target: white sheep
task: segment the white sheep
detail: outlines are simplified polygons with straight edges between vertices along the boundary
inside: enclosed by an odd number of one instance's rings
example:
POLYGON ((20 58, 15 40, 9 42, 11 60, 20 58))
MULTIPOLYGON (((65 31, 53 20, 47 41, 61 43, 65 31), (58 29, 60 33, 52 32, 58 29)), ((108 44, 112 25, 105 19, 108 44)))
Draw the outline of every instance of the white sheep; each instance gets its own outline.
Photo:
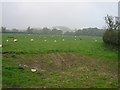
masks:
POLYGON ((5 40, 8 42, 10 40, 5 40))
POLYGON ((64 39, 61 40, 64 41, 64 39))
POLYGON ((44 40, 45 43, 47 40, 44 40))
POLYGON ((14 42, 17 42, 19 40, 15 39, 14 38, 14 42))
POLYGON ((97 42, 97 40, 94 41, 97 42))
POLYGON ((54 42, 57 42, 55 39, 54 42))
POLYGON ((32 41, 33 41, 33 39, 29 40, 32 41))
POLYGON ((2 46, 2 44, 0 44, 0 49, 2 46))

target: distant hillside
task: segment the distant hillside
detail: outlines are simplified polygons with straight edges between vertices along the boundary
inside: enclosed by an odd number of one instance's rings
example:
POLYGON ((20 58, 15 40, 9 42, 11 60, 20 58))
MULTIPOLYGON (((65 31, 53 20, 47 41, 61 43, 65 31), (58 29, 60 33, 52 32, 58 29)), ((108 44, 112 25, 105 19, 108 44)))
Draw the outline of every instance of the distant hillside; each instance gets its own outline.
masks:
POLYGON ((65 26, 55 26, 51 28, 57 28, 55 29, 61 30, 65 33, 67 31, 73 31, 73 30, 65 26))

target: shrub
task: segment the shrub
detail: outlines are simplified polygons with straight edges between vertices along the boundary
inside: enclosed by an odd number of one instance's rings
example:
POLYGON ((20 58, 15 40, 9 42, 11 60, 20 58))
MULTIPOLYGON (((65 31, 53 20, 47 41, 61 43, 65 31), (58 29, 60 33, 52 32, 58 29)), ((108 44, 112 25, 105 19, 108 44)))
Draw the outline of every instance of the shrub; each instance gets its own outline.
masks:
POLYGON ((120 24, 120 22, 119 21, 115 21, 114 19, 115 17, 107 15, 107 17, 105 17, 105 20, 107 25, 107 29, 103 36, 103 40, 106 44, 111 45, 118 45, 116 46, 120 45, 119 37, 120 38, 119 36, 118 36, 120 32, 119 28, 120 24))
POLYGON ((106 30, 106 31, 103 36, 103 42, 104 40, 105 44, 114 45, 120 45, 119 40, 118 33, 119 35, 120 31, 118 30, 106 30))

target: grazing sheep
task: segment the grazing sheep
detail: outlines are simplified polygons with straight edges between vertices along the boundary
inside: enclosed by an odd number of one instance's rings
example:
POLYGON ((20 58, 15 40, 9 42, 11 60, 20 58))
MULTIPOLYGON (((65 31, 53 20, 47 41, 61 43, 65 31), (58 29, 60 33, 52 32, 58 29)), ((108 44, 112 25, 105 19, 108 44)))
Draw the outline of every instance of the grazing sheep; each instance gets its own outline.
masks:
POLYGON ((14 38, 14 42, 17 42, 19 40, 15 39, 14 38))
POLYGON ((94 41, 97 42, 97 40, 94 41))
POLYGON ((54 42, 57 42, 55 39, 54 42))
POLYGON ((33 39, 29 40, 32 41, 33 41, 33 39))
POLYGON ((8 42, 10 40, 5 40, 8 42))
POLYGON ((48 40, 43 40, 46 42, 48 40))

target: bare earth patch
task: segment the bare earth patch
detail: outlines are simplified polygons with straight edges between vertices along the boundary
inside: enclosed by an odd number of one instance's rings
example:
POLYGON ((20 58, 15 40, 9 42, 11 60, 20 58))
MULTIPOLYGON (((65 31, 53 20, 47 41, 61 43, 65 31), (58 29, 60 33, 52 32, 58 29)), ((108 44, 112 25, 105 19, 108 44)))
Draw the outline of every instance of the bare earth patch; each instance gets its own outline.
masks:
MULTIPOLYGON (((49 54, 33 54, 29 55, 19 54, 17 55, 16 53, 15 57, 9 54, 3 54, 3 57, 9 58, 13 58, 10 60, 13 60, 17 63, 15 64, 24 68, 24 69, 29 71, 33 68, 37 70, 36 71, 35 73, 56 72, 59 74, 56 76, 55 76, 60 83, 62 79, 64 81, 63 83, 67 85, 73 82, 68 79, 65 78, 72 78, 72 80, 81 80, 82 83, 85 88, 85 86, 88 87, 93 86, 94 83, 97 83, 96 79, 104 79, 111 85, 113 79, 117 80, 118 69, 117 64, 117 60, 113 61, 109 63, 108 62, 109 60, 101 58, 94 58, 78 55, 70 53, 51 53, 49 54)), ((42 79, 46 81, 54 80, 56 78, 49 76, 45 77, 42 79)), ((3 62, 4 64, 4 61, 3 62)))

